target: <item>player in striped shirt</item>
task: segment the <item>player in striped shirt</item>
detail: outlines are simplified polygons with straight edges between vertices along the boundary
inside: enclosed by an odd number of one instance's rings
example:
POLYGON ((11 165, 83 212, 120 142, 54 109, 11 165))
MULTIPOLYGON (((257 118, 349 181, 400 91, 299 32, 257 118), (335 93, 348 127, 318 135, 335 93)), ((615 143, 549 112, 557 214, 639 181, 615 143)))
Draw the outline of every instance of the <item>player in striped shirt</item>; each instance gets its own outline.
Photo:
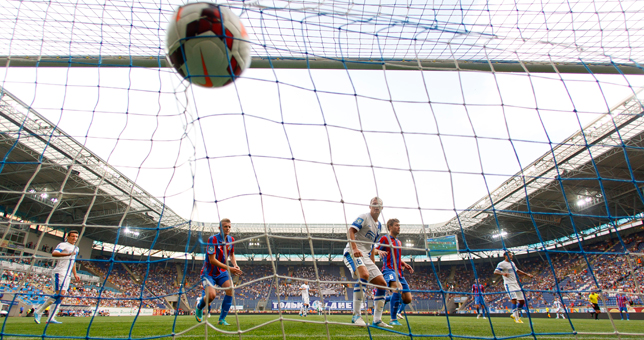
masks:
POLYGON ((484 286, 479 283, 476 283, 472 285, 472 292, 474 296, 474 303, 476 307, 477 315, 477 319, 479 319, 482 315, 484 319, 486 318, 485 313, 485 304, 484 297, 482 294, 485 290, 485 286, 484 286))
MULTIPOLYGON (((231 221, 223 218, 220 222, 220 233, 210 237, 206 246, 206 255, 201 273, 201 278, 204 289, 203 297, 198 298, 196 307, 195 316, 198 322, 203 322, 203 310, 209 303, 215 299, 216 295, 215 285, 224 288, 232 287, 232 281, 230 280, 229 271, 234 275, 241 275, 242 272, 237 264, 234 253, 234 238, 229 235, 231 228, 231 221), (227 265, 229 261, 231 265, 227 265)), ((232 304, 232 289, 227 289, 221 307, 221 311, 218 323, 220 325, 230 325, 225 320, 232 304)))
POLYGON ((627 321, 630 321, 627 305, 628 304, 628 300, 627 296, 622 292, 624 291, 620 291, 616 296, 617 304, 619 309, 621 320, 625 320, 624 319, 622 311, 623 312, 627 315, 626 316, 627 321))
POLYGON ((390 234, 381 237, 379 241, 378 250, 381 251, 381 258, 383 261, 382 274, 389 287, 396 288, 391 298, 390 309, 391 320, 389 325, 401 325, 398 319, 399 312, 403 310, 405 305, 411 303, 412 297, 409 286, 403 274, 403 270, 407 269, 410 273, 414 272, 412 267, 403 261, 401 257, 401 250, 402 243, 397 237, 400 233, 400 223, 398 219, 389 219, 386 224, 390 234))

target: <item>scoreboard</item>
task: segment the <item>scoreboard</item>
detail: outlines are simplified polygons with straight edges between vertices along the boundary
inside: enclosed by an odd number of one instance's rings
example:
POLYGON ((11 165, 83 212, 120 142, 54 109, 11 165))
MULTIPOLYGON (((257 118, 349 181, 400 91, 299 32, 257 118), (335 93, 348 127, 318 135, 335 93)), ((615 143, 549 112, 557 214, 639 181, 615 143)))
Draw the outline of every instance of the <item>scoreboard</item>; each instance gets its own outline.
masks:
POLYGON ((456 235, 450 235, 434 238, 428 238, 426 241, 426 247, 428 251, 428 257, 438 257, 448 255, 453 255, 458 254, 458 241, 456 235))

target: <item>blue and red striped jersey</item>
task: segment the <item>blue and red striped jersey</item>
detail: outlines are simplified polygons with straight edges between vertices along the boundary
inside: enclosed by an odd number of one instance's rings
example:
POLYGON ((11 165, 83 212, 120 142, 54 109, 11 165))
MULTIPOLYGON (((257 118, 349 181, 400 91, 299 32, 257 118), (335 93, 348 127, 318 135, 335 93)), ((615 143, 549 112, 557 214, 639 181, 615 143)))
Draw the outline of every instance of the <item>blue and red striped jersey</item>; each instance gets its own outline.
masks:
POLYGON ((477 296, 482 296, 481 293, 484 293, 485 289, 483 285, 479 284, 473 284, 472 287, 472 293, 474 293, 476 297, 477 296))
POLYGON ((392 245, 395 247, 399 247, 402 245, 401 241, 388 235, 385 235, 380 238, 379 242, 378 249, 387 252, 387 255, 383 259, 383 265, 382 270, 384 271, 388 269, 393 271, 397 266, 397 273, 399 277, 403 277, 403 270, 401 256, 401 248, 395 248, 388 246, 392 245))
POLYGON ((616 296, 617 302, 618 307, 626 307, 628 300, 626 296, 620 294, 616 296))
POLYGON ((208 239, 208 243, 206 245, 206 254, 201 273, 202 277, 204 275, 215 277, 227 271, 225 270, 227 269, 221 268, 210 262, 209 255, 214 254, 216 255, 216 260, 226 265, 226 258, 230 257, 234 252, 234 238, 228 234, 226 241, 221 233, 212 236, 208 239))

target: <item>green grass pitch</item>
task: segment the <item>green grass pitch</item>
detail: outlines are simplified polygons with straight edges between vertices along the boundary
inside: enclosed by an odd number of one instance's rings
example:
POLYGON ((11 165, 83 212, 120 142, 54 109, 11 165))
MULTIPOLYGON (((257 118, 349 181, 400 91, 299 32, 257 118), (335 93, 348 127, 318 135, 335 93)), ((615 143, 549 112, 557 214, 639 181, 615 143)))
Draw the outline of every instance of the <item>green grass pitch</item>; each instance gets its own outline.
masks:
MULTIPOLYGON (((165 335, 164 339, 171 339, 174 323, 174 333, 184 332, 180 337, 187 338, 205 338, 206 324, 198 325, 193 316, 181 316, 176 318, 169 316, 147 316, 138 318, 132 327, 134 317, 95 317, 88 334, 87 330, 91 318, 58 318, 64 323, 59 325, 48 325, 45 333, 45 324, 35 324, 32 318, 11 317, 3 324, 2 339, 43 339, 44 333, 47 339, 65 337, 84 338, 88 337, 105 339, 114 338, 123 339, 152 338, 165 335)), ((325 322, 324 316, 312 315, 304 319, 293 314, 284 316, 284 322, 280 324, 278 315, 239 315, 239 322, 243 331, 265 323, 269 324, 244 333, 242 337, 250 339, 282 339, 282 325, 287 338, 316 339, 327 339, 326 325, 307 322, 325 322)), ((490 320, 462 317, 449 317, 449 322, 454 339, 460 336, 494 338, 490 326, 490 320)), ((408 320, 412 331, 416 335, 434 335, 428 338, 449 339, 447 319, 443 316, 410 316, 408 320)), ((608 333, 591 335, 578 335, 578 337, 588 339, 618 339, 609 320, 573 319, 573 325, 578 332, 608 333)), ((493 317, 491 321, 496 337, 514 336, 531 333, 530 323, 524 318, 525 324, 517 324, 508 317, 493 317)), ((369 339, 368 329, 345 325, 329 324, 328 328, 330 339, 369 339)), ((571 333, 569 320, 536 318, 532 324, 536 333, 571 333)), ((640 333, 644 331, 644 321, 621 321, 617 319, 615 324, 619 332, 632 333, 640 333)), ((372 338, 382 338, 409 339, 410 337, 370 327, 372 338)), ((238 332, 236 317, 233 313, 227 319, 231 326, 216 326, 217 316, 213 316, 207 320, 218 328, 230 332, 238 332)), ((240 339, 238 334, 223 334, 211 328, 207 328, 208 337, 214 339, 240 339)), ((335 315, 327 317, 329 322, 350 322, 350 315, 335 315)), ((575 339, 572 335, 551 335, 539 335, 537 339, 575 339)), ((409 333, 407 322, 402 322, 403 326, 396 326, 397 331, 409 333)), ((630 338, 642 338, 642 336, 630 336, 630 338)), ((384 316, 385 321, 389 320, 388 316, 384 316)))

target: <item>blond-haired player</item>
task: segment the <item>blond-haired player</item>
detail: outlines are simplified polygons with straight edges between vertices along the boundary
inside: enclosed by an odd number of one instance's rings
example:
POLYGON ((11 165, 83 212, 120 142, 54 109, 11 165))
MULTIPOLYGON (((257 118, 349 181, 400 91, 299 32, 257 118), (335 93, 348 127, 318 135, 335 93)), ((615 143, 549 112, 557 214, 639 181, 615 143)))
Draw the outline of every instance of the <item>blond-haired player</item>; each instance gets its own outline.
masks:
MULTIPOLYGON (((361 326, 367 326, 361 316, 361 311, 365 293, 364 290, 367 283, 371 283, 380 286, 385 287, 386 283, 380 270, 375 263, 374 256, 376 251, 384 257, 384 252, 378 250, 374 250, 374 245, 382 231, 382 227, 378 219, 383 208, 383 202, 379 197, 375 197, 370 200, 370 212, 361 215, 351 224, 347 233, 349 241, 346 246, 344 252, 344 262, 350 271, 353 278, 359 280, 354 284, 353 299, 353 312, 352 323, 361 326)), ((373 326, 384 328, 393 328, 382 321, 382 313, 384 309, 385 299, 385 288, 378 288, 374 300, 375 306, 373 326)))

